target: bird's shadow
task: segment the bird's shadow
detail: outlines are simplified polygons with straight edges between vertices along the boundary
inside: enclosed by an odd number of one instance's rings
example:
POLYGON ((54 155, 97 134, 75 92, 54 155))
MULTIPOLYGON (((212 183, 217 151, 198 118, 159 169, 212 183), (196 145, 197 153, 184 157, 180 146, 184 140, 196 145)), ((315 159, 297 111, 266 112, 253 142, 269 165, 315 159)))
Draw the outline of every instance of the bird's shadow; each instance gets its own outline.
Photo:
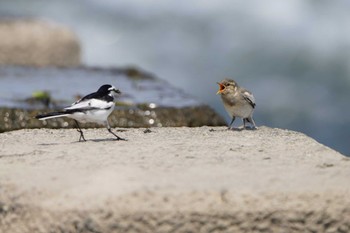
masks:
POLYGON ((50 146, 63 144, 61 143, 40 143, 37 145, 44 146, 50 146))
POLYGON ((259 128, 245 127, 247 128, 239 127, 233 127, 233 128, 217 129, 213 129, 213 128, 209 130, 210 132, 221 131, 234 131, 239 132, 247 130, 252 131, 254 131, 258 129, 259 128))
POLYGON ((229 128, 226 130, 237 131, 239 132, 247 130, 249 131, 253 131, 257 130, 257 128, 249 127, 244 127, 246 128, 242 127, 239 127, 235 128, 229 128))
POLYGON ((117 141, 128 141, 127 139, 123 140, 120 140, 112 138, 108 138, 104 139, 89 139, 85 141, 74 141, 66 143, 41 143, 37 145, 44 146, 50 146, 66 144, 85 143, 83 142, 100 142, 117 141))
POLYGON ((104 139, 89 139, 85 141, 76 141, 71 143, 77 143, 92 142, 101 142, 116 141, 122 141, 120 142, 125 141, 129 141, 125 139, 126 140, 120 140, 112 138, 106 138, 104 139))

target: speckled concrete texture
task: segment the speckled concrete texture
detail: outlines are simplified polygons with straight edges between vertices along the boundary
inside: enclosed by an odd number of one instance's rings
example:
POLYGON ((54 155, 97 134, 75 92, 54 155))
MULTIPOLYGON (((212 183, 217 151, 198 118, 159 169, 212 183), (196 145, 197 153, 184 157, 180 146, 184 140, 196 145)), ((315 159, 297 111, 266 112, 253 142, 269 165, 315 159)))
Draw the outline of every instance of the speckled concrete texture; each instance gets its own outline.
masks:
POLYGON ((74 129, 40 129, 12 131, 0 134, 0 232, 155 232, 350 232, 350 159, 304 135, 296 132, 262 126, 257 130, 227 130, 223 127, 114 129, 117 134, 129 141, 114 141, 106 129, 84 129, 87 142, 77 142, 79 135, 74 129))

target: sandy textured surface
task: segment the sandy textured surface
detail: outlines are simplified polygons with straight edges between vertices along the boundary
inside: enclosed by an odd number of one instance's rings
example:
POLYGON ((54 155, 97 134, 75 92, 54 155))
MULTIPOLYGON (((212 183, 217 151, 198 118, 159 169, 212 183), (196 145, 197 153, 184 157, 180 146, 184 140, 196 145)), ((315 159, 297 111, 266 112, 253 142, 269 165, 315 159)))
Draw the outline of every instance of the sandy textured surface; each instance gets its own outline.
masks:
POLYGON ((20 130, 0 134, 0 232, 179 232, 350 232, 350 159, 302 134, 286 130, 261 127, 257 130, 229 131, 222 127, 202 127, 198 128, 150 128, 151 132, 140 129, 126 129, 116 133, 129 141, 113 141, 106 129, 88 129, 84 131, 87 142, 81 143, 77 142, 79 134, 73 129, 61 129, 20 130))

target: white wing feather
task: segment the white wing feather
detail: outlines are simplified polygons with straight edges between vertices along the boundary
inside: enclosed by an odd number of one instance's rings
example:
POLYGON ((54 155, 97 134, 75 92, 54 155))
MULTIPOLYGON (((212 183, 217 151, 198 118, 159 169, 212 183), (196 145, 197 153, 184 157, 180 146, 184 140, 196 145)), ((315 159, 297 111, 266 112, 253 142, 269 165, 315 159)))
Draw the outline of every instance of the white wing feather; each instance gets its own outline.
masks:
POLYGON ((255 99, 253 95, 253 93, 252 95, 249 91, 245 91, 243 92, 242 93, 244 98, 253 105, 254 108, 256 104, 255 102, 255 99))
POLYGON ((86 100, 79 102, 76 103, 71 106, 64 108, 65 110, 80 109, 106 109, 111 108, 114 104, 114 102, 106 102, 101 100, 95 99, 88 99, 90 100, 86 100))

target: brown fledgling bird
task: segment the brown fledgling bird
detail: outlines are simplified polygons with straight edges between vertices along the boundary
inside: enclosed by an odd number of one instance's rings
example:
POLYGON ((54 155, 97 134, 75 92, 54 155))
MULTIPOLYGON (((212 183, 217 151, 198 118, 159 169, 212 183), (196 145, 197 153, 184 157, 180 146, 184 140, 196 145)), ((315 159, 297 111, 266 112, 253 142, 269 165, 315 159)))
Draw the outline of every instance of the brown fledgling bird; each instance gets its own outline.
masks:
POLYGON ((217 83, 219 87, 217 94, 220 94, 225 108, 227 112, 232 119, 228 127, 230 129, 232 129, 232 125, 236 117, 242 118, 243 122, 243 128, 246 128, 246 124, 247 122, 251 124, 253 129, 257 129, 256 125, 253 119, 253 112, 256 105, 255 103, 255 99, 252 93, 244 88, 239 86, 234 80, 230 79, 225 79, 217 83))

